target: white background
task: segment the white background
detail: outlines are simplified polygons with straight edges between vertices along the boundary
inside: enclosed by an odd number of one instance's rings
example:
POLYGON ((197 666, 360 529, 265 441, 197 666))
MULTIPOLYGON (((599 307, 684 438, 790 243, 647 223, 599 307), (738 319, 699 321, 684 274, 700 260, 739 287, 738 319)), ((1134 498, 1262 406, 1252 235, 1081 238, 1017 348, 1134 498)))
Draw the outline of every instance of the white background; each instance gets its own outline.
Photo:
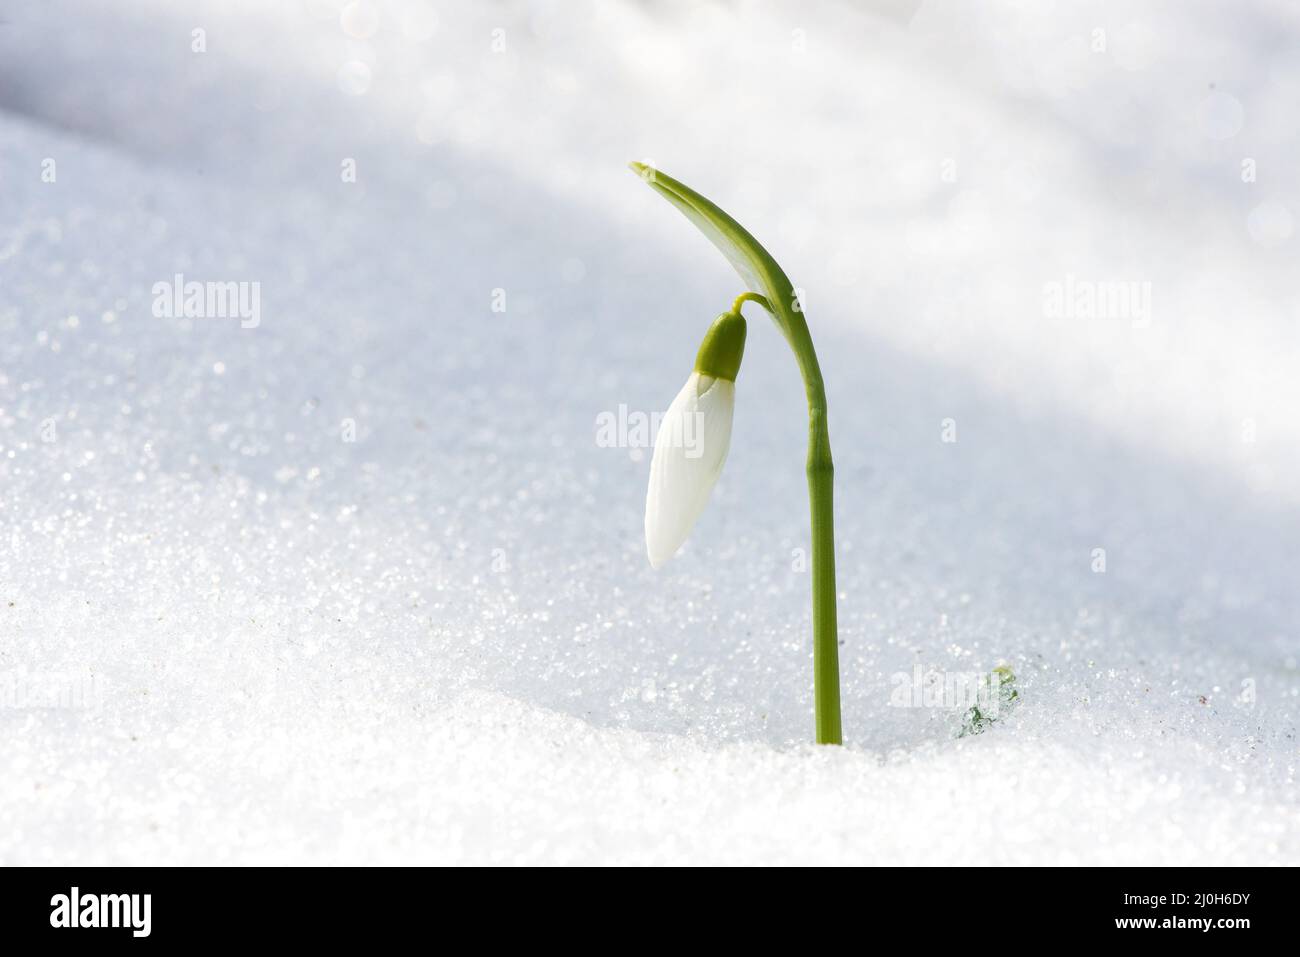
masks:
POLYGON ((1288 3, 409 3, 45 3, 16 5, 0 24, 0 684, 0 863, 428 862, 1298 863, 1296 566, 1300 425, 1296 386, 1300 19, 1288 3), (802 389, 787 349, 768 322, 752 321, 728 468, 686 549, 658 574, 648 568, 640 529, 649 450, 597 446, 594 423, 603 411, 661 411, 683 383, 706 325, 741 289, 722 257, 624 165, 650 160, 720 203, 761 239, 803 290, 826 377, 836 460, 845 749, 812 748, 809 603, 802 389), (891 706, 898 673, 982 673, 1002 663, 1016 672, 1019 701, 983 735, 959 738, 962 710, 891 706), (260 283, 261 320, 156 318, 151 289, 173 277, 260 283), (1044 292, 1067 281, 1150 283, 1150 320, 1049 316, 1044 292), (90 708, 36 708, 22 693, 47 685, 94 688, 90 708))

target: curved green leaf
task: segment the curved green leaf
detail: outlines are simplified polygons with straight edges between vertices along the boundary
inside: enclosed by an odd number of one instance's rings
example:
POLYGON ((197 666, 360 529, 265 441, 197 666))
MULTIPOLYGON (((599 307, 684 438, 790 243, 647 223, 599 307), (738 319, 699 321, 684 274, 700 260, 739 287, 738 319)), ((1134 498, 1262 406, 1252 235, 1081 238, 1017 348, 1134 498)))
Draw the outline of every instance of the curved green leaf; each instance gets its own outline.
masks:
POLYGON ((716 204, 672 177, 643 163, 633 162, 628 166, 657 192, 683 213, 730 262, 750 291, 763 295, 770 305, 770 311, 786 339, 794 349, 806 380, 810 371, 820 380, 814 357, 810 369, 806 363, 811 354, 811 342, 792 283, 774 259, 748 231, 716 204))

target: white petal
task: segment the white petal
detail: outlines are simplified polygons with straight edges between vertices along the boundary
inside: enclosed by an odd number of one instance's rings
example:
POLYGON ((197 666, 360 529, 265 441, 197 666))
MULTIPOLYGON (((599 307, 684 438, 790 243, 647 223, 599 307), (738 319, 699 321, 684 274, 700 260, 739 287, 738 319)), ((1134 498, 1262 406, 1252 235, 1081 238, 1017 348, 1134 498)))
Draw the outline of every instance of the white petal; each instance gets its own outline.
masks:
POLYGON ((735 382, 693 373, 676 397, 662 420, 655 444, 646 503, 645 526, 647 551, 652 567, 658 568, 676 553, 701 513, 720 474, 729 449, 734 407, 735 382))

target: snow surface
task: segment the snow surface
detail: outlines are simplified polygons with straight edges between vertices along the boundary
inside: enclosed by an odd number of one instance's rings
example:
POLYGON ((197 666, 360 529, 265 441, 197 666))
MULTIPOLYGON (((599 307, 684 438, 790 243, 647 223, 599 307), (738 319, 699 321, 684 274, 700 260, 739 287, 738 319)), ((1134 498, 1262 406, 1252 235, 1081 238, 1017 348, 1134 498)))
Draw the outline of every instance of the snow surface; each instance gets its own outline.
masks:
POLYGON ((275 862, 734 863, 1300 863, 1297 763, 1300 453, 1295 215, 1300 214, 1300 17, 1288 3, 860 4, 396 3, 11 4, 0 33, 0 863, 275 862), (682 384, 705 326, 741 290, 723 259, 623 164, 651 159, 733 211, 774 253, 804 292, 827 380, 836 463, 845 748, 812 747, 803 405, 795 364, 767 321, 752 323, 728 469, 684 553, 652 573, 641 541, 647 451, 596 444, 601 412, 662 410, 682 384), (984 734, 960 737, 962 710, 891 705, 898 674, 982 673, 1005 663, 1020 697, 984 734), (261 321, 156 318, 151 289, 173 277, 260 283, 261 321), (1047 316, 1045 289, 1074 280, 1150 282, 1150 321, 1047 316), (87 692, 70 707, 38 707, 47 687, 87 692))

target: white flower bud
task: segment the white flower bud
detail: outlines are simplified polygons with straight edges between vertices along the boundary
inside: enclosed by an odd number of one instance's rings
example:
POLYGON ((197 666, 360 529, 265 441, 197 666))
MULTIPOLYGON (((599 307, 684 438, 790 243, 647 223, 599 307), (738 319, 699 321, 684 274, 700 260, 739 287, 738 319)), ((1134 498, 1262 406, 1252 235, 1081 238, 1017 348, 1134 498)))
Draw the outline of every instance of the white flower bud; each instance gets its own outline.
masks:
POLYGON ((680 548, 704 508, 724 465, 730 444, 735 398, 735 381, 694 372, 673 401, 662 422, 656 438, 646 502, 645 525, 647 553, 652 567, 659 568, 680 548))

